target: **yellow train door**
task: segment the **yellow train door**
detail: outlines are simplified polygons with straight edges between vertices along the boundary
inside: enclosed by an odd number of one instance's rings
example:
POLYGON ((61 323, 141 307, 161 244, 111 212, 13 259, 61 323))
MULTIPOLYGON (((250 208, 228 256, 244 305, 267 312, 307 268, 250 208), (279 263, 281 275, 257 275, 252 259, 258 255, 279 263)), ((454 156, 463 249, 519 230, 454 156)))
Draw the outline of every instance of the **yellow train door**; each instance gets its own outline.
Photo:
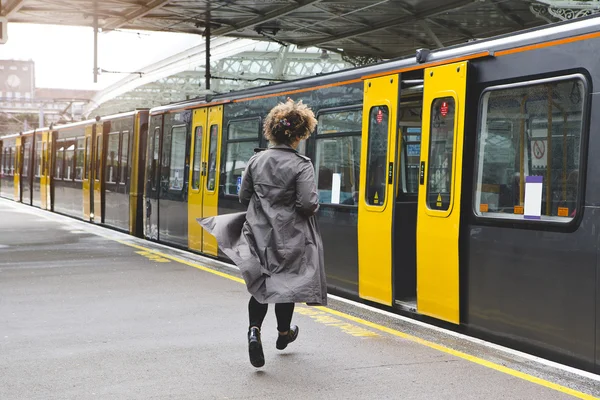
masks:
POLYGON ((208 108, 201 108, 193 111, 192 123, 193 133, 190 152, 192 156, 191 161, 188 192, 188 247, 193 250, 202 251, 203 237, 203 229, 195 219, 203 217, 203 190, 206 173, 206 169, 203 161, 204 157, 204 145, 208 113, 208 108))
POLYGON ((392 305, 392 230, 394 195, 394 176, 396 161, 396 141, 397 109, 399 93, 399 78, 397 74, 366 80, 364 84, 363 120, 362 132, 360 182, 358 209, 358 258, 359 262, 358 275, 359 296, 364 299, 388 305, 392 305))
POLYGON ((223 105, 193 110, 193 134, 190 152, 192 159, 190 170, 188 193, 188 245, 190 249, 196 250, 210 255, 217 256, 217 241, 213 236, 204 231, 197 222, 196 218, 216 216, 218 212, 219 180, 223 109, 223 105))
POLYGON ((417 232, 417 309, 419 313, 457 324, 460 322, 459 307, 459 235, 461 200, 461 185, 464 131, 464 122, 467 70, 468 62, 460 62, 426 69, 424 79, 423 124, 419 184, 417 232))
POLYGON ((103 184, 104 162, 105 157, 104 154, 104 146, 103 123, 95 123, 95 160, 94 175, 93 198, 93 211, 94 215, 92 220, 98 223, 103 222, 102 217, 102 194, 103 184))
POLYGON ((91 182, 93 182, 93 159, 92 154, 94 125, 89 125, 85 127, 85 138, 84 169, 84 173, 82 186, 83 200, 84 220, 89 220, 93 218, 92 195, 93 191, 91 189, 91 182))
POLYGON ((50 132, 44 131, 41 135, 41 159, 39 160, 40 164, 40 192, 41 208, 45 210, 50 210, 50 182, 49 159, 50 153, 49 148, 50 132))
POLYGON ((14 163, 14 201, 21 202, 21 176, 23 155, 22 137, 18 137, 16 140, 15 154, 14 163))

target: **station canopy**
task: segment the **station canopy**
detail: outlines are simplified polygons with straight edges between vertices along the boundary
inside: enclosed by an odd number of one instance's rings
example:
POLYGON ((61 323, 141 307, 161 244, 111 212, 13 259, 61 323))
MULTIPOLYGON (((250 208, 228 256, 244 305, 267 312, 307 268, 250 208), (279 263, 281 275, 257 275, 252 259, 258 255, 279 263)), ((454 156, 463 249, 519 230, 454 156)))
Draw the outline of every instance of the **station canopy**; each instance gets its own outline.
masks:
POLYGON ((1 15, 8 18, 9 24, 13 22, 83 26, 97 26, 101 31, 122 30, 142 30, 176 32, 204 35, 209 25, 212 38, 226 36, 262 40, 295 45, 300 48, 316 47, 351 57, 386 59, 414 53, 419 48, 433 49, 590 14, 596 12, 600 6, 600 0, 574 1, 566 0, 311 0, 129 0, 1 0, 1 15))

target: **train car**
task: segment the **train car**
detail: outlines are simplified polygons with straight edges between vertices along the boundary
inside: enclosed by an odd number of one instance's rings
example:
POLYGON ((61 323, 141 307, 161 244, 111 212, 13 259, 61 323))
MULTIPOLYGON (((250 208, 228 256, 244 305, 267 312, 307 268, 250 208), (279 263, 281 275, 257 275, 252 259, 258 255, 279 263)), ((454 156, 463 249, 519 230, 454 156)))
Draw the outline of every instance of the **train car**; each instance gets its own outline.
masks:
POLYGON ((50 205, 49 146, 49 129, 41 129, 29 131, 16 135, 7 136, 0 139, 2 149, 0 153, 0 196, 44 209, 49 209, 50 205))
POLYGON ((125 231, 137 236, 141 235, 142 214, 138 212, 142 204, 141 187, 143 187, 143 175, 138 174, 145 163, 144 153, 136 150, 145 146, 148 118, 148 110, 134 111, 52 128, 52 210, 56 212, 125 231))
POLYGON ((416 56, 355 69, 151 109, 146 169, 144 237, 221 258, 215 240, 198 226, 196 218, 243 210, 237 198, 244 167, 256 147, 267 147, 262 135, 262 120, 271 107, 288 97, 308 103, 318 116, 318 129, 300 151, 313 159, 321 204, 318 217, 323 237, 329 290, 508 345, 590 371, 600 371, 600 272, 598 262, 597 207, 600 191, 594 172, 600 161, 587 155, 600 147, 595 130, 600 104, 593 88, 600 80, 595 54, 600 42, 600 18, 591 17, 434 51, 421 49, 416 56))

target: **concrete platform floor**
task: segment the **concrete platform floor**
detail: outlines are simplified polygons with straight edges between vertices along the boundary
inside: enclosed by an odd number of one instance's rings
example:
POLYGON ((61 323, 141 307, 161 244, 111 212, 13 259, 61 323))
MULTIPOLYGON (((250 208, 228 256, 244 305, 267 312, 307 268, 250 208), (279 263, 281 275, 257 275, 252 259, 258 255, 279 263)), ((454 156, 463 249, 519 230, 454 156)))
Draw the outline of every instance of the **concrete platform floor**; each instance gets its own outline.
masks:
POLYGON ((564 368, 445 332, 333 298, 328 308, 297 306, 294 322, 301 327, 300 337, 284 351, 275 350, 276 330, 272 307, 263 328, 266 366, 257 370, 249 364, 246 339, 248 295, 236 270, 213 260, 140 240, 117 232, 0 199, 0 399, 460 399, 555 399, 600 397, 600 377, 564 368))

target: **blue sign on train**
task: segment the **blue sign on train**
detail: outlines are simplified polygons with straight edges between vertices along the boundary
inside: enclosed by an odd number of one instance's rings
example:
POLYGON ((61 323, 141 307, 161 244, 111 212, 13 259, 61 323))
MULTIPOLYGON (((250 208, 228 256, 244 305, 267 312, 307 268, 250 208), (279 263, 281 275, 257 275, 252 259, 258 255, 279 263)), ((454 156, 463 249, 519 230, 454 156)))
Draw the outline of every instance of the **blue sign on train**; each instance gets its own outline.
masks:
POLYGON ((238 195, 241 189, 242 179, 242 178, 241 176, 237 178, 237 193, 238 195))

